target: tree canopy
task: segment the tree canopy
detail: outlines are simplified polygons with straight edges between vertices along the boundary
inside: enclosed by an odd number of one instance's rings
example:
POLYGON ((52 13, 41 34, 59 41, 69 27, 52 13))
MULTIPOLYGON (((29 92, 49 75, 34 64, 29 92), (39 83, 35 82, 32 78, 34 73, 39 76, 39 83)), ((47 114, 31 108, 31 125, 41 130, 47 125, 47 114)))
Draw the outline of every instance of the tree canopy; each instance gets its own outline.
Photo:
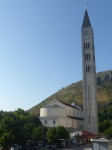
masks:
POLYGON ((99 109, 98 117, 99 119, 99 131, 100 133, 104 133, 105 134, 107 138, 112 138, 112 133, 111 135, 112 127, 112 106, 107 106, 109 107, 99 109))
POLYGON ((42 126, 40 122, 39 118, 32 114, 30 114, 21 109, 19 109, 13 112, 6 112, 0 111, 0 143, 2 147, 7 147, 15 143, 19 144, 23 144, 28 140, 35 140, 35 137, 37 142, 39 140, 38 136, 40 136, 39 130, 38 127, 41 128, 38 126, 42 126))
POLYGON ((70 137, 69 132, 62 126, 57 126, 59 127, 55 127, 48 130, 46 134, 46 137, 49 143, 50 142, 55 143, 57 140, 62 139, 69 139, 70 137))

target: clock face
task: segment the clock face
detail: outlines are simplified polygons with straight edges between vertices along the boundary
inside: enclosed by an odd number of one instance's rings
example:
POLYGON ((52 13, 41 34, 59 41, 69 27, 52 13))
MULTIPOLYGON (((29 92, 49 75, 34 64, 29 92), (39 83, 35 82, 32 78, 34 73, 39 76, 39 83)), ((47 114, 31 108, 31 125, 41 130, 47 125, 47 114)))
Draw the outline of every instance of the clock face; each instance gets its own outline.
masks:
POLYGON ((90 34, 90 30, 89 32, 88 30, 84 32, 85 37, 86 36, 90 34))

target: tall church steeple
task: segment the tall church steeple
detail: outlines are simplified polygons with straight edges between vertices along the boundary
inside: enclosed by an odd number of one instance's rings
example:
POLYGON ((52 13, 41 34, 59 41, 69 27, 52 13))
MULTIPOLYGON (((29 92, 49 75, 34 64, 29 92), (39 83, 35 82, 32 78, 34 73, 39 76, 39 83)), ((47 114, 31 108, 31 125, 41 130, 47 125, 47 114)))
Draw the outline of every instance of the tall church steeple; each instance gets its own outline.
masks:
POLYGON ((83 21, 82 28, 91 26, 90 20, 88 14, 87 10, 86 8, 84 17, 83 21))
POLYGON ((87 10, 86 8, 82 25, 81 34, 82 32, 82 56, 83 80, 83 109, 84 119, 83 126, 84 130, 85 130, 94 134, 98 134, 98 118, 97 101, 96 83, 96 72, 95 57, 94 40, 94 36, 93 31, 88 14, 87 10))

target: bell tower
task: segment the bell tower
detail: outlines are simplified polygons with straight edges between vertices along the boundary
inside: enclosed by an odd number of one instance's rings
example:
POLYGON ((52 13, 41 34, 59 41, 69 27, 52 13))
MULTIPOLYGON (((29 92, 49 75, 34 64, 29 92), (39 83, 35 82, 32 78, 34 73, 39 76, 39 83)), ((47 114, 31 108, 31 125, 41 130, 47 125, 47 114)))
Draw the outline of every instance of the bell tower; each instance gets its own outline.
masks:
POLYGON ((98 115, 97 100, 96 83, 96 72, 95 57, 94 40, 94 35, 90 20, 88 14, 87 9, 85 9, 85 12, 83 21, 81 30, 82 38, 82 59, 83 77, 83 108, 84 116, 83 129, 87 131, 97 135, 98 133, 98 115))

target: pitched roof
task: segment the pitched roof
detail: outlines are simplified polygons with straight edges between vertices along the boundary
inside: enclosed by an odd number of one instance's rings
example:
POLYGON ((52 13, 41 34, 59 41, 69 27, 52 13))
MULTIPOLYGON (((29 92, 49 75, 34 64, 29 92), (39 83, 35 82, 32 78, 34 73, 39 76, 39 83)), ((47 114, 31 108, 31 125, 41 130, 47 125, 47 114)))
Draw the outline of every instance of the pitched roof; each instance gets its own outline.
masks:
POLYGON ((78 107, 77 106, 68 104, 62 101, 57 100, 67 106, 80 110, 82 110, 82 108, 78 107))
POLYGON ((82 27, 83 28, 91 26, 90 20, 88 14, 87 10, 86 8, 84 17, 82 27))
POLYGON ((79 139, 93 139, 97 137, 98 136, 94 134, 86 131, 82 131, 82 135, 77 135, 75 136, 79 139))

